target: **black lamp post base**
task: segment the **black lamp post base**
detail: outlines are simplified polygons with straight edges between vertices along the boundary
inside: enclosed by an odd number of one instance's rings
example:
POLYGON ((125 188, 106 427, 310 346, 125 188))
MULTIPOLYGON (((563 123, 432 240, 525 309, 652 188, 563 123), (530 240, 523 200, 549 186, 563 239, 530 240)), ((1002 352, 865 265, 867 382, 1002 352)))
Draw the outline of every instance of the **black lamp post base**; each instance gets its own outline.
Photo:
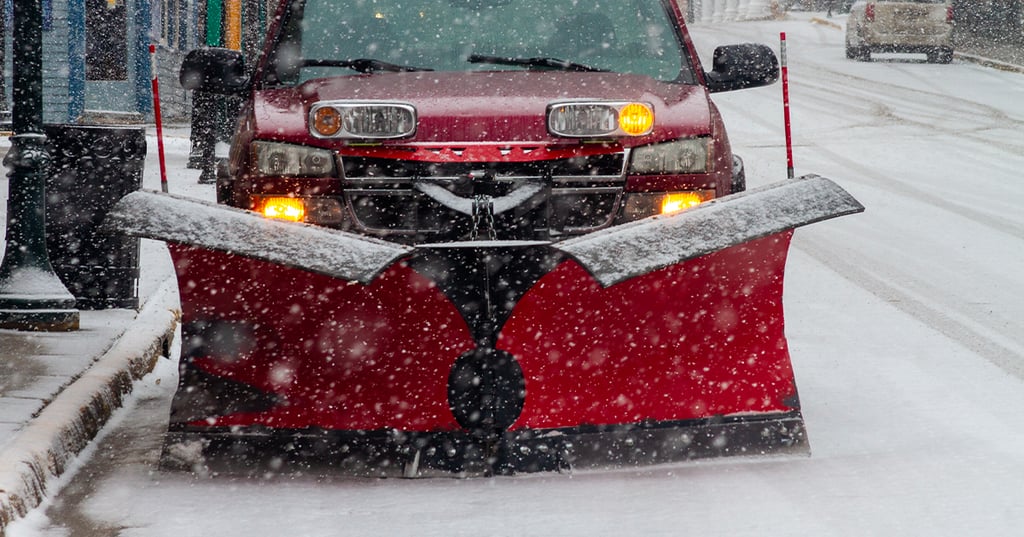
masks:
POLYGON ((0 329, 8 329, 24 331, 53 332, 62 332, 75 331, 80 328, 80 315, 78 310, 30 310, 0 309, 0 329))
POLYGON ((7 270, 14 265, 6 255, 5 262, 0 268, 0 281, 0 329, 9 329, 53 332, 79 330, 80 312, 75 308, 76 300, 51 270, 21 267, 7 270))

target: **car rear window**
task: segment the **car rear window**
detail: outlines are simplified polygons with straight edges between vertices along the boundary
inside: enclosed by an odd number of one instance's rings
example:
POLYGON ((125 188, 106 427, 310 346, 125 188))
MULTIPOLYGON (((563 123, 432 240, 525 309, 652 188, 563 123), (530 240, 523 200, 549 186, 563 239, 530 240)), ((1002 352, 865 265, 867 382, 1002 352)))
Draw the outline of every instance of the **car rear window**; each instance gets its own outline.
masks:
POLYGON ((471 55, 516 59, 551 58, 602 70, 646 75, 659 80, 694 83, 693 71, 665 0, 617 0, 601 1, 561 0, 295 0, 278 47, 275 66, 278 83, 296 83, 316 77, 353 73, 351 68, 324 66, 332 61, 371 59, 405 67, 441 71, 471 71, 505 69, 553 68, 549 66, 506 65, 499 62, 469 62, 471 55))

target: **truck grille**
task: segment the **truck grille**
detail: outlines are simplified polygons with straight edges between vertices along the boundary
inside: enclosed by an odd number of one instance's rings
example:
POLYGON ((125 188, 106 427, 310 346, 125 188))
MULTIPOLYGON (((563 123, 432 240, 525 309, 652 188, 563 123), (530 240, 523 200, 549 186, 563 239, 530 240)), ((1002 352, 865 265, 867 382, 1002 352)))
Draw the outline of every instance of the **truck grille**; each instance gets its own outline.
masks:
POLYGON ((554 240, 595 230, 611 225, 620 209, 625 182, 624 155, 619 153, 526 162, 432 162, 362 157, 343 157, 345 203, 355 231, 382 236, 401 242, 437 242, 486 238, 506 240, 554 240), (457 209, 481 195, 495 200, 514 193, 525 186, 536 195, 515 197, 518 205, 501 213, 473 216, 457 209), (443 187, 459 203, 443 202, 425 193, 417 184, 443 187))

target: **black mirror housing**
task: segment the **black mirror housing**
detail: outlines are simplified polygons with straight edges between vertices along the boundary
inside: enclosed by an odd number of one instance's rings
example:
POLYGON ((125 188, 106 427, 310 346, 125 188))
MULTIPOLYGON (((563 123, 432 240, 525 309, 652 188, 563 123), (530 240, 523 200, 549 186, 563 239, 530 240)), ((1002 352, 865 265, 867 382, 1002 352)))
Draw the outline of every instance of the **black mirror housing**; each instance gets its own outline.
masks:
POLYGON ((779 79, 779 63, 775 54, 767 45, 747 43, 717 47, 714 53, 712 72, 706 74, 707 88, 712 92, 720 92, 751 88, 772 84, 779 79))
POLYGON ((246 73, 244 55, 239 51, 216 47, 202 47, 189 52, 183 60, 179 74, 179 81, 184 89, 224 95, 241 95, 250 89, 250 80, 246 73))

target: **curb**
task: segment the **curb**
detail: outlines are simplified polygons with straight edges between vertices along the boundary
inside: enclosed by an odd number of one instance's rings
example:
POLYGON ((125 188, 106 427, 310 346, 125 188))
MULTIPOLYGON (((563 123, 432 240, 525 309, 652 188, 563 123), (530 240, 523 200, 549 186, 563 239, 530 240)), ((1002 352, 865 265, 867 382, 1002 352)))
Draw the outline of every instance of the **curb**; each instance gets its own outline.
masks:
POLYGON ((6 527, 16 519, 22 517, 44 500, 54 480, 62 475, 79 452, 89 444, 132 391, 134 381, 140 379, 152 370, 158 357, 168 355, 180 317, 176 285, 173 278, 168 278, 146 303, 134 320, 107 351, 83 374, 59 393, 18 435, 14 442, 5 449, 0 458, 0 537, 4 535, 6 527))
POLYGON ((1009 63, 969 53, 954 51, 954 57, 966 61, 1004 71, 1019 73, 1024 74, 1024 66, 1009 63))

